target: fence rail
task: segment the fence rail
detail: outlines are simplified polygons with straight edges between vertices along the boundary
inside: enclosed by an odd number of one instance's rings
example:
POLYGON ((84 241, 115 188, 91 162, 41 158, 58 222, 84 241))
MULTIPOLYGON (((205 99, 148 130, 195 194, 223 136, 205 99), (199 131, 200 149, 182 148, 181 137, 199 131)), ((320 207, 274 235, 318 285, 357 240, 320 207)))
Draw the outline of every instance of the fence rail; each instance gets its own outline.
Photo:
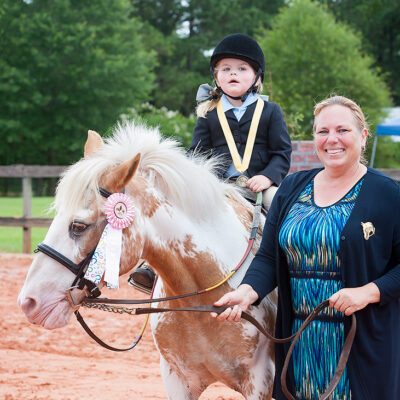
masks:
MULTIPOLYGON (((31 227, 49 227, 52 221, 52 218, 32 218, 31 215, 32 191, 32 178, 46 178, 59 177, 67 167, 65 166, 41 166, 19 165, 12 165, 10 166, 0 166, 0 178, 22 178, 23 206, 23 217, 0 217, 0 226, 18 227, 22 227, 23 231, 23 244, 22 251, 25 253, 31 253, 31 227)), ((400 183, 400 170, 388 169, 379 169, 384 173, 393 179, 400 183)))
POLYGON ((0 178, 22 178, 23 212, 23 217, 19 218, 5 217, 0 217, 0 226, 18 227, 22 227, 23 231, 23 238, 22 249, 23 253, 31 253, 31 227, 49 227, 52 221, 51 218, 31 218, 32 198, 32 178, 50 178, 59 177, 67 166, 41 166, 19 165, 12 165, 10 166, 0 166, 0 178))

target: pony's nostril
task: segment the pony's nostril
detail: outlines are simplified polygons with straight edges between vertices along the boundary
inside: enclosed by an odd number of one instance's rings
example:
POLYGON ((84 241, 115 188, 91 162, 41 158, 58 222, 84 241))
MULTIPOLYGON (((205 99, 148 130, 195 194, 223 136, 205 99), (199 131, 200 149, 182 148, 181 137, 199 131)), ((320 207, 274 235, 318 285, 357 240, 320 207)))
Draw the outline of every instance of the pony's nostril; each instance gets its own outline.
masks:
POLYGON ((21 303, 20 306, 25 315, 29 316, 35 310, 37 303, 35 299, 31 298, 27 297, 29 298, 25 298, 21 303))

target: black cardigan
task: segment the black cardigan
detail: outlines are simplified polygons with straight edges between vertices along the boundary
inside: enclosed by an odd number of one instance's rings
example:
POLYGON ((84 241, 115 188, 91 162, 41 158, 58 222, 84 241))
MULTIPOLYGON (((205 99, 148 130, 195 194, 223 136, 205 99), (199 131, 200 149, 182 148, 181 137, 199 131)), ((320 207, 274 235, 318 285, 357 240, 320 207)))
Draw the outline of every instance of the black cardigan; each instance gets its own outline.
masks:
MULTIPOLYGON (((290 169, 291 142, 280 107, 276 104, 264 100, 264 106, 257 132, 249 167, 247 171, 249 177, 256 175, 264 175, 271 179, 278 186, 290 169)), ((189 151, 199 151, 208 155, 216 155, 221 156, 227 161, 219 173, 223 176, 232 162, 230 152, 219 121, 216 109, 211 110, 205 118, 198 118, 193 134, 192 142, 189 151)), ((232 110, 228 110, 225 114, 240 156, 243 157, 248 134, 252 118, 257 101, 248 106, 240 121, 237 120, 232 110)))
MULTIPOLYGON (((351 214, 342 232, 339 254, 342 267, 342 276, 344 287, 358 287, 374 281, 380 290, 381 299, 379 303, 371 304, 356 313, 357 321, 357 330, 347 367, 353 400, 391 400, 400 399, 400 185, 378 171, 369 168, 351 214), (375 234, 368 240, 364 239, 361 222, 372 222, 375 227, 375 234)), ((275 333, 277 337, 286 337, 291 334, 292 320, 292 308, 287 260, 278 243, 278 235, 281 225, 295 200, 304 188, 321 169, 315 169, 290 175, 283 181, 274 199, 267 217, 261 245, 242 282, 251 285, 259 296, 259 301, 277 286, 279 295, 278 310, 275 333)), ((283 364, 289 345, 277 344, 275 358, 276 363, 275 400, 286 400, 281 390, 280 377, 283 364)), ((288 388, 294 393, 293 372, 291 367, 288 376, 288 388)), ((344 331, 348 331, 350 319, 346 318, 344 331)))

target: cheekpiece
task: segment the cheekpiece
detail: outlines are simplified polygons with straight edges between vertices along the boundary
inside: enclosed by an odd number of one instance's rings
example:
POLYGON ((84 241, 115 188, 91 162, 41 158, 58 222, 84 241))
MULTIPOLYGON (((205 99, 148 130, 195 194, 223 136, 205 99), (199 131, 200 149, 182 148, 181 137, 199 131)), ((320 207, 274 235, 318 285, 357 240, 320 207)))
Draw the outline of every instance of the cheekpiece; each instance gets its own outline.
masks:
POLYGON ((122 193, 115 193, 109 196, 105 204, 105 209, 104 209, 108 223, 115 229, 123 229, 127 227, 132 223, 134 215, 134 206, 130 198, 126 194, 122 193))

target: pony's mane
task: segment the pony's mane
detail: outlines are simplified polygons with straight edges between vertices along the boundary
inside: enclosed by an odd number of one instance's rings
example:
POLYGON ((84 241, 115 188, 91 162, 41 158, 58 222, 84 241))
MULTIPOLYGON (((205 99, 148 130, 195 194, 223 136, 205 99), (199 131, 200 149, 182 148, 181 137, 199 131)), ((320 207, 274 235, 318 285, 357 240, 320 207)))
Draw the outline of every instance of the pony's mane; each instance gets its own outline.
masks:
POLYGON ((170 203, 196 218, 211 217, 222 210, 226 205, 226 196, 232 197, 241 201, 239 193, 229 185, 222 182, 215 176, 214 172, 218 166, 219 160, 214 158, 209 159, 197 154, 186 156, 185 151, 178 142, 170 139, 162 138, 158 129, 135 124, 131 122, 124 125, 118 125, 112 137, 105 139, 104 145, 92 156, 82 159, 68 169, 64 174, 58 186, 54 206, 57 211, 67 210, 70 215, 75 214, 81 208, 99 199, 98 183, 102 175, 116 165, 135 156, 139 152, 141 156, 137 173, 145 177, 148 182, 153 182, 157 189, 163 193, 170 203))

